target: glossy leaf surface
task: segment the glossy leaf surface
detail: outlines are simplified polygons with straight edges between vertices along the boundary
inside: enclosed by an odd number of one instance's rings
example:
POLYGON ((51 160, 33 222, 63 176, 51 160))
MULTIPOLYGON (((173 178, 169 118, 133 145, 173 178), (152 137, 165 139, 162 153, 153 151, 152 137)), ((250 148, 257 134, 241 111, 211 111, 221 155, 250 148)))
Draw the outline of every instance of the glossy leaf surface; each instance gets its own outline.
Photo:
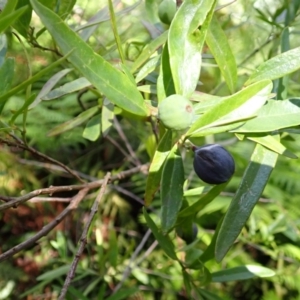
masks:
POLYGON ((258 144, 257 144, 252 155, 251 160, 243 176, 242 180, 230 205, 226 213, 217 238, 215 252, 216 261, 220 262, 224 257, 237 238, 249 217, 254 207, 261 196, 262 193, 277 160, 278 154, 271 151, 258 144))

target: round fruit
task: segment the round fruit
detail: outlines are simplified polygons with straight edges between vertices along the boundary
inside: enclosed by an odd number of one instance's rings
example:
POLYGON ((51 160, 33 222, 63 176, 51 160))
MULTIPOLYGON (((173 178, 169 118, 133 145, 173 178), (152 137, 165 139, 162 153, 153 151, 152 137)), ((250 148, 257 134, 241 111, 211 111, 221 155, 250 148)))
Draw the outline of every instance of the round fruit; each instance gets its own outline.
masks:
POLYGON ((176 12, 176 0, 164 0, 159 4, 158 11, 158 15, 160 20, 164 23, 170 25, 173 18, 176 12))
POLYGON ((189 100, 184 97, 180 95, 171 95, 163 100, 158 107, 158 117, 165 127, 170 129, 177 130, 184 130, 188 128, 192 123, 195 117, 195 113, 192 104, 189 100))
POLYGON ((176 232, 180 238, 184 240, 187 244, 189 244, 196 240, 198 232, 198 229, 196 224, 194 222, 191 227, 192 228, 184 228, 180 227, 176 228, 176 232))
POLYGON ((235 163, 233 158, 230 153, 221 146, 217 144, 209 144, 202 147, 199 147, 194 150, 195 154, 194 159, 194 169, 199 178, 203 181, 210 184, 220 184, 225 182, 229 180, 232 176, 234 172, 235 168, 235 163))

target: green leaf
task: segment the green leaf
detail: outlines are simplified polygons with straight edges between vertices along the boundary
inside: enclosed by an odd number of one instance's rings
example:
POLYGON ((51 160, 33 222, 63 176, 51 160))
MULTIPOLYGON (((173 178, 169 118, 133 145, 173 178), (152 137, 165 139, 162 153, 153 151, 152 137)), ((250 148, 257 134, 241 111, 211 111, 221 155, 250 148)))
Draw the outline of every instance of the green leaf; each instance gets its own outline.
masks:
POLYGON ((89 81, 112 102, 129 113, 140 116, 147 116, 149 113, 145 103, 141 95, 135 86, 125 74, 115 68, 100 56, 94 52, 92 48, 85 43, 80 37, 65 24, 60 17, 42 5, 36 0, 30 0, 35 11, 41 19, 43 23, 54 38, 63 53, 66 53, 72 49, 74 50, 69 57, 69 61, 82 73, 85 78, 89 81))
POLYGON ((17 5, 16 8, 20 8, 25 6, 29 7, 28 8, 17 20, 13 25, 13 26, 23 37, 27 38, 28 29, 29 27, 32 15, 32 9, 29 0, 19 0, 17 5))
MULTIPOLYGON (((56 279, 61 276, 64 275, 66 275, 70 269, 71 265, 63 265, 65 266, 58 267, 53 270, 45 272, 45 273, 41 275, 36 278, 39 281, 52 280, 56 279)), ((77 272, 79 272, 78 268, 76 271, 77 272)))
POLYGON ((0 67, 2 66, 6 58, 7 48, 7 39, 5 34, 1 34, 3 35, 0 35, 0 67))
POLYGON ((97 116, 92 117, 87 123, 82 136, 87 139, 91 141, 96 141, 99 137, 101 133, 101 116, 99 115, 95 115, 97 116))
POLYGON ((158 78, 157 81, 157 91, 158 101, 160 102, 168 96, 175 94, 175 90, 174 83, 172 77, 170 64, 168 47, 168 43, 166 43, 163 49, 161 57, 160 73, 158 78))
POLYGON ((284 145, 280 143, 280 136, 278 135, 274 136, 270 135, 255 135, 251 134, 246 136, 248 139, 260 144, 277 153, 288 157, 293 159, 297 159, 298 157, 293 153, 287 149, 284 145))
POLYGON ((223 221, 223 218, 221 218, 218 223, 217 227, 215 231, 211 241, 210 243, 200 257, 200 260, 204 263, 210 260, 215 258, 215 250, 216 242, 219 232, 221 225, 223 221))
POLYGON ((167 130, 164 135, 161 139, 159 143, 150 166, 148 175, 147 180, 145 192, 145 205, 148 206, 150 205, 153 199, 156 192, 159 188, 163 166, 164 163, 172 147, 172 134, 171 130, 167 130))
POLYGON ((8 15, 12 13, 15 9, 18 2, 18 0, 9 0, 9 1, 7 0, 5 5, 1 13, 1 18, 3 18, 8 15))
POLYGON ((179 212, 178 219, 179 223, 181 219, 185 218, 190 217, 196 214, 207 205, 217 197, 224 189, 228 183, 228 182, 225 183, 217 185, 212 188, 205 194, 201 195, 200 199, 188 207, 179 212))
POLYGON ((26 80, 20 84, 9 91, 0 96, 0 104, 1 102, 3 103, 10 97, 16 94, 20 91, 24 89, 31 84, 37 81, 38 80, 47 73, 55 68, 68 58, 72 51, 71 51, 64 56, 53 63, 36 74, 30 78, 26 80))
POLYGON ((80 125, 86 121, 98 112, 99 108, 96 106, 95 106, 83 112, 76 117, 64 123, 57 126, 48 132, 48 136, 54 136, 62 133, 72 129, 80 125))
POLYGON ((52 89, 57 83, 57 82, 70 72, 73 70, 70 68, 68 68, 60 71, 51 77, 45 84, 39 93, 34 101, 30 106, 30 109, 34 108, 37 105, 41 102, 42 98, 46 96, 52 89))
POLYGON ((270 175, 276 163, 279 154, 273 152, 258 144, 257 144, 252 155, 251 160, 243 176, 242 180, 230 205, 225 215, 216 243, 215 256, 217 261, 220 262, 224 257, 237 238, 245 224, 258 200, 259 200, 270 175))
POLYGON ((4 17, 1 16, 0 25, 0 33, 2 33, 4 31, 16 21, 21 15, 25 13, 25 12, 28 8, 28 6, 25 6, 21 8, 4 17))
POLYGON ((231 124, 205 128, 205 129, 192 134, 191 138, 190 136, 189 139, 190 141, 195 144, 200 144, 196 140, 200 138, 201 137, 215 134, 219 133, 226 132, 237 129, 242 126, 245 122, 246 120, 239 122, 235 122, 231 123, 231 124))
POLYGON ((264 104, 267 100, 272 88, 272 81, 266 80, 254 84, 236 93, 231 96, 224 98, 215 105, 208 110, 195 121, 186 134, 188 136, 193 136, 193 134, 197 132, 202 131, 206 128, 226 124, 243 120, 254 116, 257 112, 264 104))
POLYGON ((161 47, 167 40, 168 35, 168 31, 166 31, 164 32, 150 43, 147 45, 145 47, 137 59, 136 59, 131 67, 131 72, 133 73, 138 69, 147 61, 157 49, 161 47))
POLYGON ((300 120, 299 116, 300 112, 300 99, 288 99, 286 100, 269 100, 259 111, 256 118, 248 121, 240 127, 236 129, 232 130, 232 132, 268 132, 284 128, 296 126, 300 124, 300 120))
POLYGON ((31 94, 30 97, 27 98, 20 109, 19 109, 14 113, 9 122, 10 125, 13 125, 17 117, 21 114, 25 113, 25 111, 27 111, 29 106, 34 100, 36 96, 35 92, 34 94, 31 94))
POLYGON ((161 180, 161 197, 162 209, 161 224, 163 233, 167 233, 172 229, 176 222, 178 213, 182 205, 183 197, 184 170, 182 158, 177 144, 175 144, 171 150, 167 158, 163 168, 161 180))
POLYGON ((273 80, 282 77, 295 71, 300 68, 300 47, 298 47, 280 54, 263 63, 257 68, 255 73, 252 74, 245 84, 246 85, 259 81, 268 79, 273 80))
POLYGON ((104 137, 108 134, 109 131, 113 124, 114 114, 114 106, 106 97, 103 102, 101 118, 101 130, 104 137))
POLYGON ((243 266, 240 266, 212 273, 212 282, 220 282, 237 281, 250 279, 256 277, 260 277, 262 278, 267 277, 271 277, 275 275, 274 271, 268 268, 257 265, 247 265, 243 266))
POLYGON ((184 0, 174 17, 169 30, 168 38, 170 62, 176 93, 188 97, 193 93, 197 85, 199 79, 201 66, 201 54, 206 35, 216 2, 212 0, 201 0, 197 1, 189 0, 184 0))
POLYGON ((12 83, 14 77, 14 73, 15 61, 13 58, 7 58, 4 62, 0 68, 0 95, 4 94, 10 87, 12 83))
POLYGON ((208 30, 206 38, 206 41, 210 50, 212 53, 218 65, 228 87, 232 94, 235 90, 237 79, 237 68, 235 58, 228 43, 227 38, 218 21, 216 17, 213 17, 208 30))
POLYGON ((195 100, 199 102, 193 105, 196 114, 201 114, 205 112, 210 108, 215 105, 219 103, 223 98, 218 96, 207 94, 201 93, 197 91, 195 91, 192 96, 191 99, 191 100, 195 100))
MULTIPOLYGON (((277 94, 276 99, 286 99, 288 94, 289 77, 288 76, 284 76, 284 77, 278 79, 278 83, 276 93, 277 94)), ((288 27, 284 29, 281 34, 281 51, 282 53, 287 51, 290 50, 290 38, 289 29, 288 27)))
POLYGON ((137 83, 144 79, 145 77, 156 69, 159 64, 160 60, 160 55, 157 55, 148 60, 148 62, 141 68, 136 76, 135 82, 137 83))
POLYGON ((168 236, 164 236, 161 232, 160 233, 157 227, 151 218, 148 214, 145 207, 143 209, 143 213, 146 220, 147 224, 151 230, 156 239, 160 246, 169 257, 174 260, 177 260, 177 256, 176 256, 174 244, 172 242, 169 238, 168 236))
POLYGON ((67 83, 49 92, 45 95, 41 97, 43 101, 44 100, 51 100, 59 98, 67 94, 69 94, 91 86, 91 84, 86 78, 82 77, 67 83))

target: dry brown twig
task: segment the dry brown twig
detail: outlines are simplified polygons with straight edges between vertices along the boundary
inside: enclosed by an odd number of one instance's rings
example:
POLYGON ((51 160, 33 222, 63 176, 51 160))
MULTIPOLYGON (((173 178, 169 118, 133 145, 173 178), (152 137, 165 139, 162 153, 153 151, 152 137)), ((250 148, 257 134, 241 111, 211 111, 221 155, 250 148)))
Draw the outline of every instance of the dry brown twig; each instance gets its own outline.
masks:
POLYGON ((134 158, 136 165, 141 165, 141 163, 136 154, 133 150, 130 143, 129 142, 117 118, 115 116, 114 121, 114 126, 118 133, 120 137, 123 141, 131 157, 134 158))
POLYGON ((78 176, 77 172, 71 169, 64 164, 48 156, 25 144, 21 139, 16 136, 12 134, 9 135, 15 140, 15 142, 7 140, 7 139, 0 138, 0 142, 1 142, 9 146, 11 146, 25 150, 26 150, 39 157, 54 164, 59 166, 65 170, 81 182, 85 182, 78 176))
POLYGON ((5 260, 10 257, 24 249, 32 245, 42 237, 46 235, 62 221, 72 210, 76 209, 78 205, 84 197, 85 197, 89 190, 88 188, 83 188, 85 189, 80 190, 72 199, 69 205, 51 222, 45 226, 40 231, 30 238, 24 242, 23 242, 0 255, 0 262, 5 260))
MULTIPOLYGON (((40 189, 31 192, 22 196, 18 197, 9 197, 0 195, 0 199, 1 199, 7 202, 1 205, 0 206, 0 212, 8 208, 15 207, 35 197, 42 195, 50 195, 54 194, 58 192, 67 192, 79 190, 86 188, 91 189, 99 188, 105 180, 101 179, 99 180, 83 184, 76 185, 62 186, 52 186, 48 188, 40 189)), ((111 176, 111 182, 128 177, 136 173, 141 172, 145 172, 148 168, 148 164, 145 164, 119 173, 115 175, 111 176)))
POLYGON ((77 253, 76 254, 69 271, 59 297, 58 300, 62 300, 65 299, 66 294, 69 287, 75 275, 75 272, 79 261, 85 247, 87 243, 87 234, 90 227, 93 219, 98 210, 99 205, 101 200, 105 193, 107 185, 111 177, 111 173, 107 173, 107 174, 104 179, 100 191, 97 196, 95 200, 91 209, 91 212, 83 230, 80 240, 80 242, 77 253))

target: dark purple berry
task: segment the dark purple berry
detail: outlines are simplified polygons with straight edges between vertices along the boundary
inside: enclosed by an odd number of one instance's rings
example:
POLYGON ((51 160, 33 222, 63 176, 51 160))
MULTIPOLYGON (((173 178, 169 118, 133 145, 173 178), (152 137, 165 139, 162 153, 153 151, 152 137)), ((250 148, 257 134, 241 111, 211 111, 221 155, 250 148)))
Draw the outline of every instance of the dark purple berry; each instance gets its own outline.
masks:
POLYGON ((217 144, 209 144, 202 147, 198 147, 194 149, 195 154, 194 159, 194 169, 199 178, 203 181, 210 184, 220 184, 225 182, 229 180, 232 176, 235 170, 235 163, 233 158, 230 153, 221 146, 217 144))

